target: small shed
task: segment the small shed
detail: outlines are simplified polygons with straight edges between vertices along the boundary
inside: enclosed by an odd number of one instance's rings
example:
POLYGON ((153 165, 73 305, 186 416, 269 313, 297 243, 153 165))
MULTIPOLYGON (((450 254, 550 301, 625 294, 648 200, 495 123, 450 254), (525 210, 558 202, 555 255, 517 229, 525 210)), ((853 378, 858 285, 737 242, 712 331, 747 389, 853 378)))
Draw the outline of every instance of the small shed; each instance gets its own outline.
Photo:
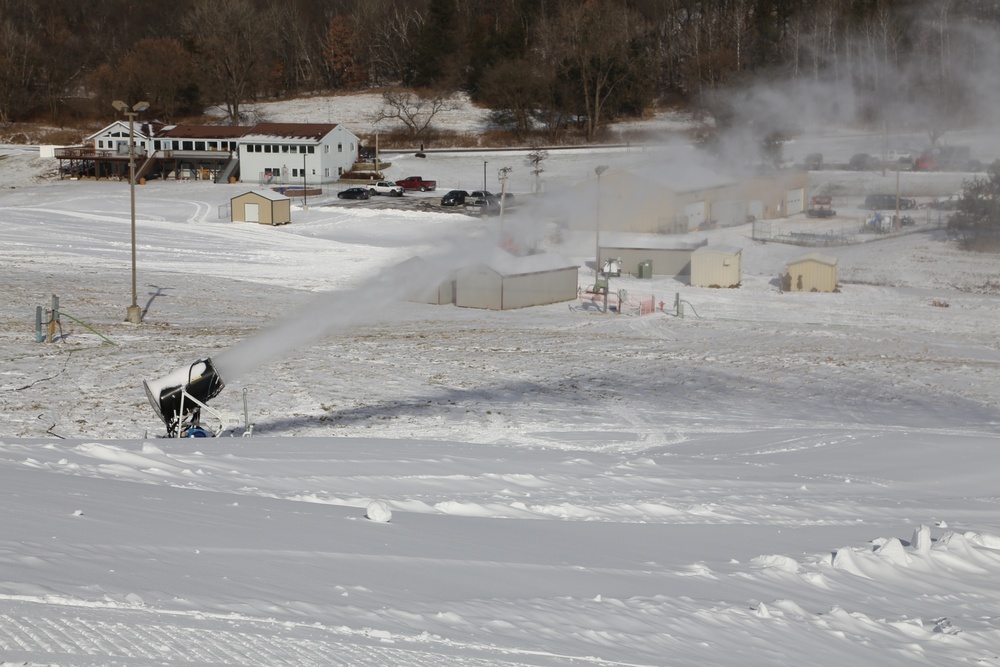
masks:
POLYGON ((837 288, 837 258, 819 253, 810 253, 788 263, 783 287, 788 291, 807 292, 834 292, 837 288))
POLYGON ((500 310, 506 310, 569 301, 578 298, 579 266, 562 257, 552 254, 543 254, 516 256, 499 249, 491 259, 459 270, 456 275, 455 290, 455 302, 456 306, 500 310))
POLYGON ((698 248, 691 253, 691 272, 690 285, 701 287, 733 288, 739 287, 742 277, 741 257, 742 249, 736 246, 720 245, 706 245, 698 248))
POLYGON ((602 263, 609 259, 621 259, 622 274, 639 274, 639 264, 649 261, 652 275, 681 276, 691 275, 691 257, 694 250, 702 245, 706 245, 707 241, 686 244, 678 242, 675 237, 651 234, 601 234, 600 253, 602 263))
POLYGON ((286 224, 291 223, 291 199, 283 194, 267 189, 246 192, 231 199, 231 221, 236 222, 254 222, 273 225, 286 224))
POLYGON ((393 274, 398 277, 398 283, 405 286, 404 300, 412 302, 439 305, 455 303, 456 280, 454 271, 448 271, 446 275, 442 276, 431 263, 418 255, 398 264, 393 274))

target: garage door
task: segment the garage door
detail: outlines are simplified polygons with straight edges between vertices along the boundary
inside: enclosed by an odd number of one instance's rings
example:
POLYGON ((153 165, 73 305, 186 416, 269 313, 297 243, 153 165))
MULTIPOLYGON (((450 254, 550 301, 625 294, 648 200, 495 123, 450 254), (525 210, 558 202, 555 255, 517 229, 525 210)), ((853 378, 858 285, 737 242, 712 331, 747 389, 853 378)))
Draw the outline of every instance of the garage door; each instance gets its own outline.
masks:
POLYGON ((259 204, 255 203, 245 203, 245 218, 247 222, 260 222, 259 213, 259 204))
POLYGON ((688 229, 691 230, 698 228, 706 219, 706 205, 704 201, 701 201, 685 205, 684 213, 687 218, 688 224, 688 229))
POLYGON ((788 216, 800 213, 804 210, 804 188, 799 188, 787 191, 786 199, 787 203, 787 210, 785 215, 788 216))

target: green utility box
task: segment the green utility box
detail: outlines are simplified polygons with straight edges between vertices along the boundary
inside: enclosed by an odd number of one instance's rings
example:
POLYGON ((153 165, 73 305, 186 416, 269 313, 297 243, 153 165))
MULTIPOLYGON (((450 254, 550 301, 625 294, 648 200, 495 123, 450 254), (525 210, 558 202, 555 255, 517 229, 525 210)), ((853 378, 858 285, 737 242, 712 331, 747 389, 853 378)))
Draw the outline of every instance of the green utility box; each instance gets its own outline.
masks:
POLYGON ((637 277, 641 279, 652 279, 652 260, 646 260, 639 263, 638 268, 637 277))

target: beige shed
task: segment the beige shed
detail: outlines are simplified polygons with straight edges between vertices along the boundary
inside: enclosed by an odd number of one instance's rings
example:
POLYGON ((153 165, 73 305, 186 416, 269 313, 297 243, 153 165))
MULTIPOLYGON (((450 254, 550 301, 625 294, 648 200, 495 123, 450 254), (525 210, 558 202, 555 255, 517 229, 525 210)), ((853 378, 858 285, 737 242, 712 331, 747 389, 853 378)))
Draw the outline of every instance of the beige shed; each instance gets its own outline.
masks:
POLYGON ((231 199, 231 221, 236 222, 254 222, 273 225, 289 224, 291 220, 291 200, 283 194, 267 189, 261 189, 244 193, 231 199))
POLYGON ((837 258, 817 253, 810 253, 788 263, 783 288, 789 291, 806 292, 833 292, 837 290, 837 258))
POLYGON ((720 245, 707 245, 698 248, 691 253, 691 272, 690 285, 700 287, 735 288, 740 286, 742 275, 741 259, 742 249, 736 246, 720 245))
POLYGON ((640 265, 649 261, 652 275, 683 276, 690 275, 692 253, 698 247, 707 243, 707 241, 684 243, 679 242, 676 237, 650 234, 601 234, 600 255, 602 264, 609 259, 620 259, 623 274, 641 275, 640 265))
POLYGON ((540 254, 517 257, 499 249, 491 260, 460 269, 456 274, 455 289, 455 302, 456 306, 500 310, 506 310, 573 300, 577 298, 579 285, 579 266, 562 257, 552 254, 540 254))

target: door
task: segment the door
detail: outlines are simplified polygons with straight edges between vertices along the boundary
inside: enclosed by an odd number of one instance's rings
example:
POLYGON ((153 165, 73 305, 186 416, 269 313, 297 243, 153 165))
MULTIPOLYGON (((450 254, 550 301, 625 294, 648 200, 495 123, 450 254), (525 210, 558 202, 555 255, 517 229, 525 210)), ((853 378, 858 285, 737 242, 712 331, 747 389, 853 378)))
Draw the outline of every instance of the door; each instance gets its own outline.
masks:
POLYGON ((801 188, 797 189, 788 190, 786 195, 787 207, 785 214, 786 216, 790 216, 802 212, 804 208, 804 189, 801 188))
POLYGON ((706 205, 704 201, 697 202, 685 205, 684 212, 688 222, 688 230, 693 230, 698 228, 706 219, 706 205))
POLYGON ((245 220, 248 222, 260 222, 259 213, 259 204, 255 203, 247 203, 244 205, 245 215, 245 220))

